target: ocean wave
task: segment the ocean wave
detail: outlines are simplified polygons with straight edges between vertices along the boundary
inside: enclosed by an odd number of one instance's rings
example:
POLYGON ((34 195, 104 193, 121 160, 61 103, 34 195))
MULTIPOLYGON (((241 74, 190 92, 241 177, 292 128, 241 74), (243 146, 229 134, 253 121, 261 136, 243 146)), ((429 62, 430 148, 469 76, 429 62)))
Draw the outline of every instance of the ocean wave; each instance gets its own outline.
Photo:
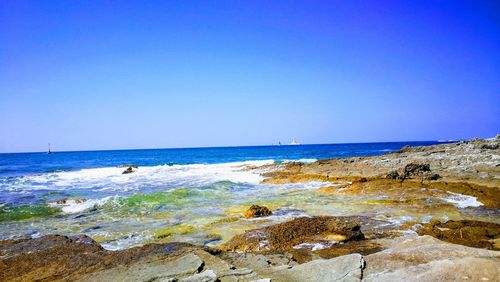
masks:
POLYGON ((236 183, 258 184, 263 178, 259 173, 245 168, 249 166, 261 166, 274 163, 274 160, 263 160, 261 161, 251 161, 210 164, 171 165, 149 166, 141 166, 132 173, 122 174, 125 168, 121 167, 112 167, 85 169, 75 171, 57 172, 6 179, 0 179, 0 190, 15 192, 26 190, 57 190, 62 191, 68 189, 74 190, 83 189, 98 191, 136 191, 146 187, 156 187, 160 186, 173 188, 180 187, 199 187, 222 181, 230 181, 236 183))
POLYGON ((109 196, 101 199, 69 199, 62 201, 48 203, 48 207, 55 207, 60 209, 64 213, 69 214, 78 213, 86 211, 100 207, 106 204, 111 201, 115 201, 119 198, 116 196, 109 196))
POLYGON ((312 158, 304 158, 304 159, 288 160, 283 160, 282 163, 286 163, 297 162, 308 164, 308 163, 312 163, 318 161, 318 159, 312 158))
POLYGON ((101 243, 101 245, 104 249, 112 251, 120 250, 137 246, 143 245, 146 241, 151 239, 154 235, 150 232, 146 231, 138 233, 133 233, 115 240, 108 241, 104 242, 101 243))

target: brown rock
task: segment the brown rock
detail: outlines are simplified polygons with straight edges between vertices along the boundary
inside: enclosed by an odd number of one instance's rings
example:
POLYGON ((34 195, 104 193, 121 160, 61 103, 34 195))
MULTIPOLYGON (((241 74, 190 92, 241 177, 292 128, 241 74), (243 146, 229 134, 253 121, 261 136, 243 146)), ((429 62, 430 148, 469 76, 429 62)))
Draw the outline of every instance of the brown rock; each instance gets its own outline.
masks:
POLYGON ((398 179, 400 177, 398 172, 396 171, 393 171, 389 172, 386 176, 387 179, 398 179))
POLYGON ((444 241, 463 245, 472 247, 499 250, 498 246, 494 246, 494 240, 500 238, 500 224, 489 222, 485 222, 472 220, 448 221, 444 223, 442 223, 436 220, 426 224, 416 232, 421 235, 430 235, 444 241))
POLYGON ((405 180, 405 179, 423 175, 431 171, 430 169, 430 165, 429 164, 411 163, 405 166, 402 171, 400 175, 400 179, 405 180))
POLYGON ((425 178, 428 180, 430 180, 434 181, 439 179, 442 177, 438 174, 437 174, 433 173, 435 174, 431 174, 425 178))
POLYGON ((302 217, 283 223, 248 231, 243 234, 234 237, 222 248, 227 250, 248 251, 258 251, 262 252, 271 251, 293 251, 295 246, 304 243, 314 244, 315 243, 326 243, 334 241, 342 241, 363 240, 364 236, 360 229, 359 223, 346 217, 317 216, 315 217, 302 217))
POLYGON ((253 205, 245 212, 244 217, 246 218, 250 218, 263 217, 268 216, 272 214, 272 211, 268 208, 264 206, 254 205, 253 205))
MULTIPOLYGON (((71 237, 55 235, 49 235, 34 239, 6 240, 0 242, 0 281, 73 281, 97 273, 113 269, 120 271, 117 267, 136 265, 147 267, 154 267, 176 259, 180 256, 193 252, 200 257, 204 254, 208 254, 198 247, 183 243, 157 244, 152 244, 120 251, 109 251, 104 249, 97 243, 87 236, 79 236, 71 237)), ((128 267, 124 267, 122 271, 127 271, 128 267)))

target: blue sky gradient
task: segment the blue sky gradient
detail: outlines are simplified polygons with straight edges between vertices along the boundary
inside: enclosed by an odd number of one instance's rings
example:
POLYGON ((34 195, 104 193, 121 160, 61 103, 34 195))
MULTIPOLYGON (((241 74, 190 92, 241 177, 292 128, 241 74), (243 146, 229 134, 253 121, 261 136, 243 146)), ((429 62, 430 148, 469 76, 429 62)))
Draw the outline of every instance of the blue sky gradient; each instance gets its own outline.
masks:
POLYGON ((44 151, 49 141, 56 150, 69 150, 249 145, 289 142, 293 136, 303 143, 324 143, 451 139, 494 136, 500 131, 500 5, 497 1, 35 1, 0 0, 0 152, 44 151))

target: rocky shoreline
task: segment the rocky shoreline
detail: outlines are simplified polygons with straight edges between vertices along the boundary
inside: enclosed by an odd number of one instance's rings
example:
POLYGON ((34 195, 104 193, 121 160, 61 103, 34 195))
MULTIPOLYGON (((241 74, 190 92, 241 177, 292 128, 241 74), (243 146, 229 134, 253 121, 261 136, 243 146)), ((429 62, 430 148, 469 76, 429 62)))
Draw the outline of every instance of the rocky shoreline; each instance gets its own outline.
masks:
POLYGON ((50 235, 35 239, 3 241, 0 245, 0 281, 262 281, 403 281, 496 281, 500 274, 500 252, 444 242, 427 235, 421 236, 414 235, 382 240, 383 250, 366 255, 355 253, 335 257, 328 259, 314 259, 299 265, 291 254, 270 252, 265 254, 250 252, 233 252, 181 243, 152 244, 120 251, 107 251, 89 237, 71 237, 50 235))
MULTIPOLYGON (((151 244, 119 251, 108 251, 88 236, 71 237, 52 235, 31 239, 6 240, 0 242, 0 281, 335 281, 406 281, 498 281, 500 273, 500 136, 490 139, 480 139, 423 147, 404 148, 397 152, 378 156, 323 160, 307 164, 293 162, 246 168, 257 171, 266 176, 263 182, 279 184, 318 181, 326 183, 317 192, 320 197, 383 195, 370 203, 398 208, 404 206, 423 212, 438 209, 447 210, 448 206, 429 199, 446 195, 457 196, 481 207, 491 221, 468 219, 441 221, 435 219, 425 222, 409 221, 396 229, 382 220, 360 216, 316 216, 300 217, 278 224, 247 230, 221 245, 210 247, 179 243, 151 244)), ((242 215, 246 218, 270 216, 274 211, 266 207, 255 205, 242 215)))

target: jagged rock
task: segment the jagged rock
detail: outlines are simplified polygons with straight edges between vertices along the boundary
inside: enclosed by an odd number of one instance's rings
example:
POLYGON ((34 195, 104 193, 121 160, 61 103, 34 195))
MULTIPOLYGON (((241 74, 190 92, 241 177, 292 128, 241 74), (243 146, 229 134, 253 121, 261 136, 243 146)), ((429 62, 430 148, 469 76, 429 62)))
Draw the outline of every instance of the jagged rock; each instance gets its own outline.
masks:
POLYGON ((363 257, 359 254, 351 254, 344 256, 338 257, 326 260, 316 260, 306 263, 287 269, 282 269, 275 272, 272 278, 276 277, 280 280, 287 281, 315 282, 346 281, 360 281, 362 277, 362 270, 364 267, 364 262, 363 257))
POLYGON ((272 213, 270 209, 264 206, 254 205, 253 205, 245 212, 244 217, 246 218, 250 218, 263 217, 271 215, 272 213))
POLYGON ((213 270, 205 270, 205 271, 183 279, 180 279, 179 282, 213 282, 217 280, 217 276, 213 270))

